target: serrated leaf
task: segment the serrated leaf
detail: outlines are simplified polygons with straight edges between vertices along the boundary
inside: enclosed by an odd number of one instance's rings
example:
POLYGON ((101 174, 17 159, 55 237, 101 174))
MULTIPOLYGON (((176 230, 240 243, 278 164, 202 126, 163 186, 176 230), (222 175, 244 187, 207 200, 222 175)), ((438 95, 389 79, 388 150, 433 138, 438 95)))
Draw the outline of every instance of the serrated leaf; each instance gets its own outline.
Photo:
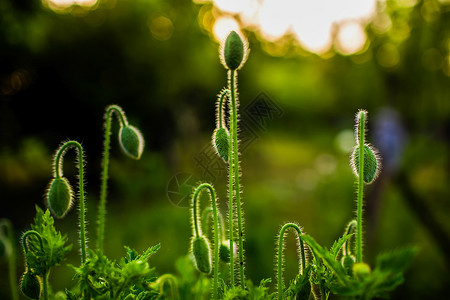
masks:
POLYGON ((352 233, 350 234, 345 234, 336 241, 335 241, 330 249, 329 253, 336 259, 341 249, 347 240, 349 240, 354 234, 352 233))
POLYGON ((301 238, 306 242, 313 252, 317 258, 319 257, 323 259, 325 265, 331 269, 337 277, 341 283, 345 285, 347 281, 346 271, 342 266, 336 259, 335 257, 328 252, 328 250, 319 245, 312 237, 304 234, 301 238))

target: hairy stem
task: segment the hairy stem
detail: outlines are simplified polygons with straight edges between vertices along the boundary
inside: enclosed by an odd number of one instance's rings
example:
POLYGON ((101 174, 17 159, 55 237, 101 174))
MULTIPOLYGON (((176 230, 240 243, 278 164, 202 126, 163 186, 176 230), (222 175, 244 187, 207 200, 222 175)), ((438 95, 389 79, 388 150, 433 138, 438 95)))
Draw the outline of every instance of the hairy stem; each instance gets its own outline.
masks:
MULTIPOLYGON (((228 174, 229 179, 228 188, 229 188, 228 193, 228 198, 229 202, 228 207, 229 210, 228 215, 229 221, 228 219, 229 225, 229 236, 230 242, 229 240, 230 254, 230 283, 233 288, 235 286, 234 269, 234 251, 230 251, 233 249, 234 235, 234 211, 233 207, 234 199, 234 182, 233 178, 234 170, 234 164, 235 160, 233 154, 233 136, 235 131, 235 123, 231 120, 229 123, 230 131, 229 148, 228 146, 229 151, 228 156, 229 160, 228 165, 229 169, 228 174)), ((231 108, 231 102, 230 104, 230 119, 234 118, 234 112, 231 108)))
POLYGON ((64 155, 69 148, 73 147, 77 149, 78 155, 78 167, 79 173, 78 177, 79 185, 78 183, 79 191, 79 202, 80 208, 79 213, 80 239, 80 243, 82 263, 86 262, 86 236, 85 229, 86 225, 85 218, 86 211, 85 204, 84 181, 84 168, 83 149, 80 143, 73 141, 68 141, 59 148, 55 157, 55 172, 54 176, 57 178, 61 178, 63 175, 62 165, 64 155))
POLYGON ((177 300, 179 299, 178 286, 177 280, 175 276, 171 274, 165 274, 161 276, 156 280, 156 284, 159 284, 160 290, 158 297, 162 297, 164 293, 164 285, 166 282, 169 283, 171 292, 171 299, 177 300))
POLYGON ((198 223, 198 198, 200 193, 203 189, 207 189, 209 192, 211 203, 213 215, 214 223, 214 264, 213 287, 213 299, 218 299, 218 291, 219 269, 219 243, 220 245, 219 236, 219 221, 216 198, 216 194, 214 188, 209 183, 203 183, 198 186, 194 192, 192 205, 193 207, 194 235, 198 237, 201 233, 198 223))
POLYGON ((230 95, 230 90, 226 89, 224 89, 221 93, 219 99, 217 110, 218 110, 217 121, 217 128, 226 128, 225 121, 223 114, 223 108, 224 98, 230 95))
POLYGON ((43 298, 44 300, 48 300, 48 287, 49 275, 50 271, 48 270, 47 269, 43 276, 43 298))
MULTIPOLYGON (((241 207, 240 190, 240 178, 239 155, 239 149, 237 129, 238 118, 237 97, 237 89, 236 85, 237 81, 237 74, 236 70, 229 70, 229 76, 230 76, 229 80, 231 95, 231 104, 230 106, 231 110, 230 117, 231 115, 232 130, 230 133, 230 137, 232 145, 232 151, 233 157, 232 164, 234 165, 233 170, 233 180, 234 194, 236 201, 238 228, 238 239, 239 259, 240 281, 241 288, 245 288, 244 260, 243 249, 243 224, 241 207)), ((233 249, 232 244, 230 241, 230 249, 233 249)))
POLYGON ((109 162, 110 141, 111 129, 111 123, 112 113, 115 112, 120 122, 121 126, 125 126, 128 124, 127 120, 123 111, 118 105, 112 105, 107 107, 105 115, 105 126, 104 147, 102 172, 101 187, 98 221, 97 242, 97 250, 103 253, 103 245, 105 222, 106 199, 107 189, 108 172, 109 162))
POLYGON ((17 283, 16 262, 16 250, 15 243, 14 234, 11 223, 8 219, 0 219, 0 230, 3 226, 6 230, 6 234, 9 240, 10 251, 8 261, 9 283, 10 283, 11 297, 14 300, 18 300, 19 298, 17 286, 16 281, 17 283))
POLYGON ((363 200, 364 176, 364 154, 365 132, 365 113, 361 111, 359 114, 358 132, 359 154, 358 186, 357 197, 357 213, 356 236, 356 262, 359 263, 363 261, 363 255, 362 251, 363 246, 362 227, 363 200))
MULTIPOLYGON (((283 253, 284 243, 283 243, 285 232, 287 229, 291 228, 295 229, 298 235, 298 238, 300 242, 300 246, 299 261, 301 265, 301 274, 304 274, 306 263, 304 244, 303 240, 301 238, 303 234, 300 228, 297 224, 293 223, 287 223, 281 228, 278 240, 278 261, 277 270, 278 274, 277 275, 278 299, 283 299, 284 284, 283 279, 283 253)), ((300 269, 299 272, 300 274, 300 269)))

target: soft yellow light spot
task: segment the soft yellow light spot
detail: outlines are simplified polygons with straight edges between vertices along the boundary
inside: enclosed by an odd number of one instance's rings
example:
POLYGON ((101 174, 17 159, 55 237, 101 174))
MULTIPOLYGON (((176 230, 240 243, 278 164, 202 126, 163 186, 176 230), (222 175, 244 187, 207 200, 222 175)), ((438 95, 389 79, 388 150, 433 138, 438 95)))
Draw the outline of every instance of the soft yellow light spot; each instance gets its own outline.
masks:
POLYGON ((172 36, 174 27, 172 21, 168 18, 163 16, 159 16, 149 20, 148 25, 152 35, 155 39, 162 41, 164 41, 168 40, 172 36))
POLYGON ((353 54, 361 51, 366 43, 367 37, 363 27, 359 22, 346 22, 339 27, 339 31, 337 35, 337 40, 336 47, 338 51, 345 55, 353 54))
POLYGON ((387 68, 391 68, 396 66, 399 62, 400 60, 400 56, 396 46, 390 43, 385 44, 379 48, 376 54, 377 59, 380 65, 387 68))
POLYGON ((235 31, 239 31, 239 25, 235 19, 231 17, 221 17, 216 20, 216 21, 213 26, 213 33, 217 41, 221 42, 221 41, 225 40, 229 33, 234 30, 235 31))
POLYGON ((73 6, 77 5, 81 7, 87 8, 91 8, 95 6, 96 5, 98 0, 42 0, 43 3, 51 9, 57 11, 64 10, 73 6))

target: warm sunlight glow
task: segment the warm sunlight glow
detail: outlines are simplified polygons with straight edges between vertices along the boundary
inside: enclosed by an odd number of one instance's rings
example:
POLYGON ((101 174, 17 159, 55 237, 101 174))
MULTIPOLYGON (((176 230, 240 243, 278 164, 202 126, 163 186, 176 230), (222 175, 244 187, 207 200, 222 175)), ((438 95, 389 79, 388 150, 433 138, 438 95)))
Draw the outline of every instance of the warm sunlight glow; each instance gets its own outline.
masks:
POLYGON ((94 7, 97 3, 98 0, 42 0, 43 3, 51 9, 56 11, 60 10, 64 10, 73 6, 79 6, 85 8, 90 8, 94 7))
MULTIPOLYGON (((367 41, 367 37, 364 31, 365 24, 375 16, 377 5, 377 0, 316 0, 312 1, 302 0, 211 0, 214 4, 218 17, 213 30, 215 37, 219 39, 218 26, 225 26, 222 19, 225 15, 229 24, 233 24, 229 19, 239 20, 239 24, 246 29, 253 30, 265 40, 271 42, 275 42, 284 36, 289 34, 293 36, 303 48, 313 53, 322 54, 330 50, 334 46, 341 53, 347 55, 362 51, 367 41)), ((385 23, 390 20, 384 20, 383 27, 385 23)))
POLYGON ((239 25, 234 18, 230 17, 221 17, 216 20, 216 21, 213 26, 213 32, 215 37, 217 41, 221 42, 221 41, 225 40, 230 31, 235 30, 235 31, 239 31, 239 25))

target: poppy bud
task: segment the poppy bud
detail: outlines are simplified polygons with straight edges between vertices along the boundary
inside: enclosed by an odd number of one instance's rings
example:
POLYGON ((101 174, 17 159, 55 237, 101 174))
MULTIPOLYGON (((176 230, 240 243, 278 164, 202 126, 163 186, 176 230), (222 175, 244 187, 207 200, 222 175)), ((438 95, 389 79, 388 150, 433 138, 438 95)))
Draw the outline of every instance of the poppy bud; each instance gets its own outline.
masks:
POLYGON ((230 139, 228 130, 225 128, 221 127, 216 129, 213 134, 213 145, 215 150, 222 159, 226 162, 228 162, 229 143, 229 139, 230 139))
POLYGON ((38 299, 40 298, 41 286, 41 282, 40 278, 36 275, 32 274, 30 271, 26 271, 23 276, 22 278, 20 287, 23 294, 32 299, 38 299))
POLYGON ((234 31, 231 31, 225 41, 223 48, 223 60, 224 64, 228 69, 233 70, 239 69, 243 64, 246 48, 242 39, 240 35, 234 31))
POLYGON ((355 277, 361 280, 369 276, 371 272, 370 266, 365 263, 357 263, 353 265, 352 270, 355 277))
POLYGON ((137 160, 141 157, 144 147, 144 140, 142 135, 140 131, 135 127, 130 125, 125 125, 127 126, 122 126, 119 132, 119 142, 121 147, 125 154, 132 158, 137 160))
POLYGON ((54 178, 51 182, 48 189, 47 194, 47 199, 48 207, 55 217, 60 218, 64 217, 69 210, 72 204, 73 194, 72 189, 68 181, 64 176, 59 178, 54 178))
POLYGON ((192 241, 192 252, 194 256, 195 265, 197 269, 201 272, 209 274, 211 272, 212 266, 210 246, 208 241, 206 237, 202 236, 195 236, 192 241))
MULTIPOLYGON (((378 175, 380 166, 379 160, 375 151, 370 145, 364 144, 364 161, 363 180, 368 184, 372 183, 378 175)), ((359 177, 359 145, 355 146, 352 154, 351 161, 352 167, 355 175, 359 177)))

